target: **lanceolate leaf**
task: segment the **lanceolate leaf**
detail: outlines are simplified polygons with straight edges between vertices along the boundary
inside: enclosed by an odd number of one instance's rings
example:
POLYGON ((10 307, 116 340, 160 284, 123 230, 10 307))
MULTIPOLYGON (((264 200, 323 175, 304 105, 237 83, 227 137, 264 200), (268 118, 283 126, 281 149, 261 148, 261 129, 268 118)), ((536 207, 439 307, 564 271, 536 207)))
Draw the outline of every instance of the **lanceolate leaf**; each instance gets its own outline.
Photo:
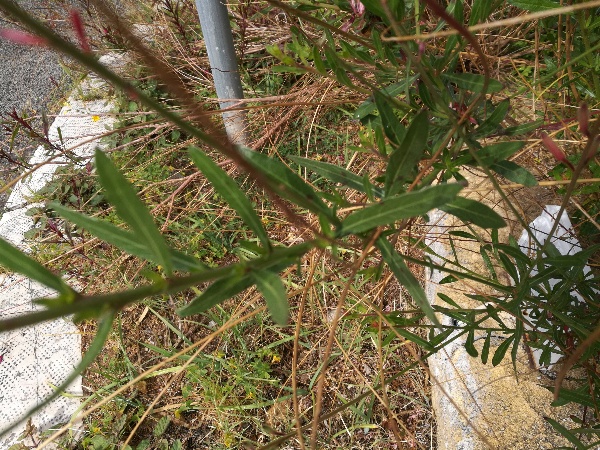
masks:
POLYGON ((429 119, 426 111, 422 111, 415 117, 399 147, 394 150, 390 157, 386 172, 385 185, 386 195, 392 195, 400 190, 395 185, 409 174, 422 157, 428 140, 428 129, 429 119))
POLYGON ((434 347, 426 340, 421 337, 402 328, 396 328, 396 332, 402 336, 418 345, 424 349, 428 351, 434 351, 434 347))
POLYGON ((502 133, 503 135, 512 136, 516 136, 528 133, 537 130, 544 122, 543 118, 535 121, 512 127, 506 128, 502 133))
MULTIPOLYGON (((300 165, 312 170, 327 179, 333 182, 340 183, 348 187, 356 190, 360 192, 365 192, 364 183, 364 178, 342 167, 336 165, 297 156, 289 156, 290 159, 300 165)), ((375 196, 380 197, 383 195, 382 190, 376 187, 372 187, 372 191, 375 196)))
POLYGON ((491 331, 488 331, 482 349, 481 355, 481 359, 483 364, 487 364, 488 357, 491 340, 491 331))
POLYGON ((483 164, 487 165, 491 165, 504 160, 510 157, 518 151, 522 149, 525 144, 523 141, 512 141, 508 142, 502 142, 490 145, 483 148, 477 153, 478 157, 481 159, 483 164))
POLYGON ((190 147, 189 152, 194 163, 202 172, 214 187, 215 189, 240 216, 242 219, 258 237, 265 248, 270 248, 270 241, 263 226, 250 201, 231 177, 198 148, 194 147, 190 147))
POLYGON ((466 222, 471 222, 476 225, 483 228, 501 228, 506 226, 506 224, 502 217, 488 206, 474 200, 461 197, 454 198, 454 200, 447 204, 438 208, 453 215, 466 222))
MULTIPOLYGON (((402 82, 395 83, 380 89, 379 90, 384 96, 395 97, 404 92, 409 88, 420 75, 407 76, 402 82)), ((370 98, 364 101, 357 109, 353 115, 353 119, 362 119, 376 111, 377 107, 372 96, 370 98)))
MULTIPOLYGON (((559 391, 559 395, 558 400, 555 400, 552 404, 552 406, 562 406, 571 402, 579 403, 579 404, 593 408, 595 407, 595 400, 591 395, 590 397, 588 389, 585 385, 575 390, 568 390, 563 386, 559 391)), ((553 390, 553 387, 547 386, 546 388, 551 391, 553 390)))
MULTIPOLYGON (((565 438, 574 445, 576 450, 585 450, 591 448, 585 444, 572 432, 564 426, 555 420, 549 417, 543 417, 549 423, 565 438)), ((594 434, 597 434, 597 430, 594 430, 594 434)))
POLYGON ((386 136, 390 139, 390 141, 397 145, 401 142, 404 136, 405 132, 404 128, 397 117, 395 116, 394 111, 390 103, 390 98, 375 90, 374 95, 375 102, 380 115, 386 136))
POLYGON ((475 335, 474 336, 474 331, 473 329, 468 332, 467 338, 465 342, 465 349, 469 355, 473 357, 477 357, 478 356, 478 352, 474 345, 475 335))
POLYGON ((278 324, 283 326, 287 324, 289 313, 289 305, 285 287, 279 275, 269 270, 253 271, 253 279, 256 285, 265 299, 269 310, 274 321, 278 324))
POLYGON ((503 341, 497 348, 492 359, 492 364, 495 368, 503 359, 507 351, 514 339, 514 334, 503 341))
POLYGON ((423 215, 432 209, 443 205, 453 200, 462 188, 460 184, 443 184, 425 188, 415 192, 411 192, 389 198, 350 214, 343 222, 339 231, 341 235, 365 232, 375 227, 394 223, 395 221, 423 215))
MULTIPOLYGON (((178 310, 176 313, 183 317, 204 312, 214 306, 236 295, 255 284, 255 277, 248 265, 251 266, 251 262, 239 268, 243 274, 217 280, 211 285, 199 296, 183 307, 178 310)), ((262 271, 267 270, 277 273, 297 261, 297 257, 305 252, 309 247, 308 245, 305 249, 299 249, 298 255, 294 256, 291 248, 276 248, 268 257, 269 264, 262 266, 262 271)))
MULTIPOLYGON (((93 235, 106 242, 134 256, 160 264, 160 262, 146 244, 137 239, 135 234, 131 232, 118 227, 111 223, 73 211, 57 203, 51 203, 50 206, 62 217, 76 225, 86 230, 93 235)), ((175 270, 190 271, 195 271, 205 269, 205 265, 197 259, 176 250, 169 248, 175 270)))
POLYGON ((533 186, 537 185, 537 181, 533 175, 528 171, 526 169, 511 161, 501 161, 493 165, 489 168, 511 181, 527 186, 533 186))
POLYGON ((552 0, 508 0, 508 3, 512 4, 512 5, 525 10, 535 12, 553 9, 559 7, 560 4, 552 0))
POLYGON ((61 277, 54 274, 42 265, 27 255, 4 240, 0 238, 0 266, 22 274, 45 285, 50 288, 55 290, 67 300, 72 299, 74 295, 74 291, 63 281, 61 277))
POLYGON ((185 306, 177 310, 177 314, 183 317, 204 312, 213 307, 249 288, 253 283, 253 278, 249 275, 244 276, 230 277, 216 281, 211 285, 199 296, 195 298, 185 306))
POLYGON ((381 253, 384 260, 390 268, 401 285, 405 287, 418 307, 422 310, 433 324, 440 325, 432 307, 431 306, 424 291, 419 282, 410 270, 400 255, 393 248, 390 242, 384 237, 379 237, 376 244, 381 253))
MULTIPOLYGON (((497 104, 494 109, 492 113, 480 124, 475 131, 475 136, 480 137, 488 136, 490 134, 496 132, 500 129, 501 124, 505 117, 509 109, 510 101, 506 99, 497 104)), ((485 0, 478 2, 481 3, 492 3, 485 0)))
MULTIPOLYGON (((442 74, 442 77, 445 81, 454 83, 460 88, 468 90, 477 93, 483 93, 484 83, 485 76, 481 75, 468 73, 455 73, 453 74, 442 74)), ((503 85, 498 81, 490 78, 486 93, 495 93, 500 91, 503 89, 503 85)))
POLYGON ((471 14, 469 20, 469 26, 485 21, 490 14, 494 6, 494 1, 490 0, 474 0, 472 4, 471 10, 471 14))
POLYGON ((155 225, 152 217, 145 206, 138 197, 134 188, 116 168, 106 155, 98 149, 95 155, 97 171, 102 185, 111 204, 115 206, 118 215, 129 225, 139 241, 148 246, 154 256, 154 260, 163 267, 167 275, 171 274, 173 265, 168 247, 159 231, 155 225))
POLYGON ((299 176, 282 163, 264 154, 247 149, 242 148, 240 151, 251 165, 271 181, 271 188, 280 196, 287 199, 300 206, 304 207, 317 214, 323 214, 333 222, 338 222, 337 218, 333 212, 321 199, 312 187, 309 185, 299 176))

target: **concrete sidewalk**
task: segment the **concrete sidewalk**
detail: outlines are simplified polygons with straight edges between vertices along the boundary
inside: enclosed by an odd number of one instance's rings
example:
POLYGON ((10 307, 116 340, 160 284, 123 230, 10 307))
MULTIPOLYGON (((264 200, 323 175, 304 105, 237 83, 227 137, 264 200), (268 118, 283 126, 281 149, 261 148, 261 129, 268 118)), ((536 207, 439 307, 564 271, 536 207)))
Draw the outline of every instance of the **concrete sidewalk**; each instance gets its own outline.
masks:
MULTIPOLYGON (((3 429, 22 417, 33 407, 39 404, 52 393, 54 388, 62 383, 81 359, 81 337, 77 328, 69 319, 61 319, 18 330, 0 334, 0 428, 3 429)), ((68 99, 48 132, 52 143, 74 155, 83 158, 83 164, 90 160, 99 142, 98 137, 111 129, 115 121, 113 114, 114 104, 109 100, 96 100, 86 101, 81 98, 101 98, 108 90, 105 84, 93 76, 88 76, 68 99)), ((37 205, 30 202, 31 198, 52 179, 57 168, 68 161, 63 155, 49 153, 45 147, 39 146, 29 163, 33 165, 52 160, 15 185, 6 205, 7 212, 0 218, 0 237, 26 252, 30 252, 30 246, 24 236, 26 232, 34 227, 33 219, 26 214, 28 210, 37 205)), ((3 317, 20 315, 42 308, 32 302, 36 298, 54 295, 51 290, 18 274, 0 274, 0 312, 3 317)), ((61 396, 31 418, 38 433, 58 424, 68 421, 80 405, 80 399, 83 394, 80 375, 70 386, 66 395, 61 396)), ((12 445, 23 441, 20 436, 26 428, 24 423, 0 438, 0 449, 7 449, 12 445)), ((106 65, 119 65, 120 57, 110 55, 100 59, 106 65)))

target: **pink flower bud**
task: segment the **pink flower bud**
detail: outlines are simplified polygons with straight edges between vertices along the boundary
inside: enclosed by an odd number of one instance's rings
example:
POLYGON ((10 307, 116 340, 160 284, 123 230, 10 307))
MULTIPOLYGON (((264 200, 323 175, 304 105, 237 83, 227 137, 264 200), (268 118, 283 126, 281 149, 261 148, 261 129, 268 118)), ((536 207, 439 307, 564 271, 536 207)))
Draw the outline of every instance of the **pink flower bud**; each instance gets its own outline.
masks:
POLYGON ((361 1, 357 0, 350 0, 350 6, 354 15, 357 16, 362 16, 365 12, 365 8, 361 1))
POLYGON ((577 114, 579 125, 580 130, 586 137, 590 137, 589 125, 590 113, 589 109, 586 103, 582 103, 578 109, 577 114))
POLYGON ((552 139, 552 138, 545 133, 542 133, 542 142, 546 149, 550 151, 550 152, 557 161, 566 165, 574 171, 574 167, 571 163, 566 157, 564 153, 552 139))
POLYGON ((79 40, 82 50, 87 53, 91 52, 91 48, 90 48, 84 26, 80 15, 78 11, 73 8, 70 12, 70 18, 73 29, 79 40))
POLYGON ((47 41, 43 38, 19 30, 9 29, 0 29, 0 38, 19 44, 25 45, 36 46, 47 46, 47 41))

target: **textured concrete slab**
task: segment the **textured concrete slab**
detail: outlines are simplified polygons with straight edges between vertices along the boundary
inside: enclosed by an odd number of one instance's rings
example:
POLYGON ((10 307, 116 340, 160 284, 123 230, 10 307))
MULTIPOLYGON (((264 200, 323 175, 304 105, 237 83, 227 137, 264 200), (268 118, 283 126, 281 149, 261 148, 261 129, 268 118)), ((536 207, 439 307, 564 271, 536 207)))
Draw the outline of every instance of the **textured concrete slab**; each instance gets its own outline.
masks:
MULTIPOLYGON (((575 425, 568 416, 579 411, 569 406, 558 408, 551 407, 552 393, 542 386, 551 383, 537 369, 531 360, 531 355, 523 346, 519 347, 515 373, 509 353, 500 365, 493 367, 491 361, 496 349, 508 337, 499 333, 492 336, 487 364, 483 364, 480 357, 476 358, 468 355, 464 347, 466 335, 458 338, 428 360, 432 378, 432 400, 437 423, 438 449, 481 450, 486 449, 546 449, 569 444, 543 418, 551 417, 569 428, 575 425)), ((440 256, 432 258, 439 264, 444 264, 443 258, 451 260, 457 259, 469 270, 484 275, 489 273, 479 251, 480 243, 463 239, 453 250, 449 243, 448 232, 452 230, 471 231, 458 220, 439 211, 430 214, 430 231, 427 237, 427 244, 440 256)), ((431 302, 443 304, 437 294, 445 294, 463 308, 485 308, 482 303, 466 296, 470 294, 489 295, 492 300, 495 294, 486 286, 467 280, 462 280, 449 284, 439 284, 446 274, 434 270, 426 282, 426 291, 431 302)), ((510 219, 502 200, 489 185, 490 189, 471 194, 470 198, 481 201, 491 207, 506 219, 510 219)), ((486 177, 466 173, 470 187, 485 187, 486 177)), ((486 334, 476 332, 474 344, 480 355, 486 334)), ((500 242, 506 242, 510 228, 500 229, 500 242)), ((499 317, 507 323, 514 322, 514 318, 507 313, 499 317)), ((443 317, 444 325, 457 326, 449 317, 443 317)), ((499 277, 505 276, 507 284, 510 278, 499 272, 499 277)))
MULTIPOLYGON (((81 359, 81 337, 77 328, 69 319, 59 319, 14 331, 0 333, 0 350, 2 357, 0 364, 0 428, 4 428, 21 418, 34 406, 38 405, 64 381, 81 359)), ((107 99, 85 100, 109 89, 94 77, 88 77, 74 94, 70 96, 49 131, 49 137, 55 148, 49 149, 41 145, 35 152, 30 162, 33 166, 44 163, 33 173, 16 184, 7 202, 8 211, 0 219, 0 236, 25 252, 30 252, 29 242, 24 237, 26 232, 35 226, 33 220, 26 212, 33 206, 32 197, 52 179, 57 167, 67 162, 67 155, 76 157, 79 164, 86 165, 99 143, 98 138, 112 128, 114 121, 112 114, 113 104, 107 99)), ((0 278, 0 314, 4 317, 19 315, 41 308, 32 301, 41 297, 50 297, 55 293, 40 284, 16 274, 2 274, 0 278)), ((79 406, 82 393, 81 376, 71 384, 65 395, 58 398, 32 417, 31 422, 39 432, 59 423, 68 421, 79 406)), ((22 424, 6 436, 0 437, 0 448, 4 449, 21 441, 20 436, 26 425, 22 424)), ((110 62, 110 58, 104 58, 105 63, 110 62)))

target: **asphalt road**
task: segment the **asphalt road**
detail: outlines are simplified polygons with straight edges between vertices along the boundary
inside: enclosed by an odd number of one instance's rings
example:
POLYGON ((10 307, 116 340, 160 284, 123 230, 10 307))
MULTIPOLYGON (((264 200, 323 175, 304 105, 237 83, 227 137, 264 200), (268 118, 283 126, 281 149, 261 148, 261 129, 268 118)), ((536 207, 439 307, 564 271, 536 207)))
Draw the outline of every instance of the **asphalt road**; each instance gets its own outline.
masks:
MULTIPOLYGON (((0 187, 24 170, 10 162, 10 158, 27 158, 38 144, 22 134, 11 147, 10 140, 11 133, 3 128, 12 126, 12 121, 6 116, 13 111, 29 117, 40 117, 43 110, 50 114, 57 112, 48 110, 53 100, 60 98, 69 87, 69 82, 61 67, 59 57, 48 49, 20 45, 0 39, 0 120, 2 124, 0 128, 0 187)), ((67 13, 63 2, 55 0, 17 0, 18 4, 40 19, 61 26, 67 13)), ((18 28, 9 20, 0 14, 0 28, 18 28)), ((33 120, 33 125, 40 128, 41 120, 33 120)), ((0 206, 4 204, 4 196, 0 194, 0 206)))

